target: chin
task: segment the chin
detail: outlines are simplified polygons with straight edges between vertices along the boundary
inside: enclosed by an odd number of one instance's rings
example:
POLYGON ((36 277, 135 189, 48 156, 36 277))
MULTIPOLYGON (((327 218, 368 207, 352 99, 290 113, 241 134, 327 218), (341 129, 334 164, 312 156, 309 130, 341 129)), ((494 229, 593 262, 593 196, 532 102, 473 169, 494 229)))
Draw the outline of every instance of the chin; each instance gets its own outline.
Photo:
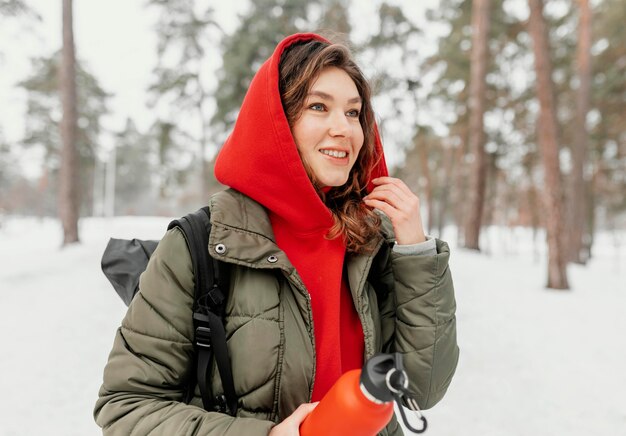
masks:
POLYGON ((326 183, 321 183, 325 186, 329 188, 337 188, 341 186, 345 185, 348 180, 346 179, 347 180, 339 181, 334 181, 326 183))
POLYGON ((346 184, 348 180, 348 176, 343 178, 339 178, 325 179, 327 180, 322 179, 321 182, 324 186, 329 187, 338 187, 342 186, 346 184))

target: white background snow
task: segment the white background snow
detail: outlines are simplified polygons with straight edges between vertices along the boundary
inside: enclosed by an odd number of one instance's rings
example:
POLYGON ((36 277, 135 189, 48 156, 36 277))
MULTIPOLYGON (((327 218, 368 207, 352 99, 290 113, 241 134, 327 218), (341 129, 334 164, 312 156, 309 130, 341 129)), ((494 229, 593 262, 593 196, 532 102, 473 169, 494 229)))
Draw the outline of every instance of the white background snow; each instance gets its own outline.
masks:
MULTIPOLYGON (((453 248, 451 263, 457 294, 458 341, 462 352, 458 369, 447 395, 434 409, 425 412, 431 424, 426 436, 481 436, 522 435, 613 436, 626 435, 626 300, 625 235, 601 234, 594 249, 594 259, 588 267, 570 266, 571 292, 544 290, 545 271, 541 242, 534 244, 531 233, 520 229, 514 232, 492 229, 485 236, 490 255, 480 255, 453 248)), ((3 337, 0 358, 0 436, 47 435, 100 435, 91 414, 114 333, 126 309, 100 270, 100 257, 109 237, 161 238, 169 218, 82 219, 81 225, 82 244, 59 250, 61 231, 56 220, 7 217, 0 228, 0 331, 3 337)), ((453 231, 444 236, 453 241, 453 231)))

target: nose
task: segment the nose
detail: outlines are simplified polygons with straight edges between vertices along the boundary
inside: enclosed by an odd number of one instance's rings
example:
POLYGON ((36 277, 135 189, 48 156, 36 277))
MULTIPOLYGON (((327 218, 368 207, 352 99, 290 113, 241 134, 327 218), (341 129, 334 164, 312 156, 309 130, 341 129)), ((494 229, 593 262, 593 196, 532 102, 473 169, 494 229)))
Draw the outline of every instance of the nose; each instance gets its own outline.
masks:
POLYGON ((341 111, 332 112, 329 118, 329 134, 334 137, 338 136, 341 137, 350 137, 352 130, 348 119, 346 115, 341 111))

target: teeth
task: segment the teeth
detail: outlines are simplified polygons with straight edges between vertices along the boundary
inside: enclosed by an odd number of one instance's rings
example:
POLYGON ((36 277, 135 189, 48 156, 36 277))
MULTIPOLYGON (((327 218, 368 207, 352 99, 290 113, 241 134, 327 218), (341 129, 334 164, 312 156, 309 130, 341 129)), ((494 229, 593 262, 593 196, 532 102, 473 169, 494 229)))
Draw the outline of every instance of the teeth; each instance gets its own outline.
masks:
POLYGON ((321 153, 334 157, 339 158, 345 158, 347 155, 347 153, 343 151, 327 150, 321 150, 320 149, 321 153))

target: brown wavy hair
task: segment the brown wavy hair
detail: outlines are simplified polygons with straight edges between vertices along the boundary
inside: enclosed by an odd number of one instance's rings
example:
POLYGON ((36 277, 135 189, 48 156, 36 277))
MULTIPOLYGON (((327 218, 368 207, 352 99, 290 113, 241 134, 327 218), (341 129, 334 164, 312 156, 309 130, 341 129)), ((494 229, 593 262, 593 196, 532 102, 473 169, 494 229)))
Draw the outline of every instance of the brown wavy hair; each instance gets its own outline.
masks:
POLYGON ((364 135, 364 142, 353 168, 350 173, 347 183, 324 192, 308 165, 303 161, 304 166, 319 196, 332 213, 334 224, 327 235, 329 239, 343 237, 348 253, 371 253, 377 240, 375 236, 380 233, 381 218, 361 200, 366 194, 366 188, 371 170, 376 165, 375 142, 375 120, 371 102, 371 92, 369 84, 359 68, 353 60, 350 52, 346 45, 310 40, 298 42, 288 47, 282 54, 279 67, 279 88, 284 111, 291 128, 304 111, 305 101, 310 88, 323 69, 330 67, 336 67, 346 72, 354 82, 362 100, 362 104, 359 119, 364 135))

